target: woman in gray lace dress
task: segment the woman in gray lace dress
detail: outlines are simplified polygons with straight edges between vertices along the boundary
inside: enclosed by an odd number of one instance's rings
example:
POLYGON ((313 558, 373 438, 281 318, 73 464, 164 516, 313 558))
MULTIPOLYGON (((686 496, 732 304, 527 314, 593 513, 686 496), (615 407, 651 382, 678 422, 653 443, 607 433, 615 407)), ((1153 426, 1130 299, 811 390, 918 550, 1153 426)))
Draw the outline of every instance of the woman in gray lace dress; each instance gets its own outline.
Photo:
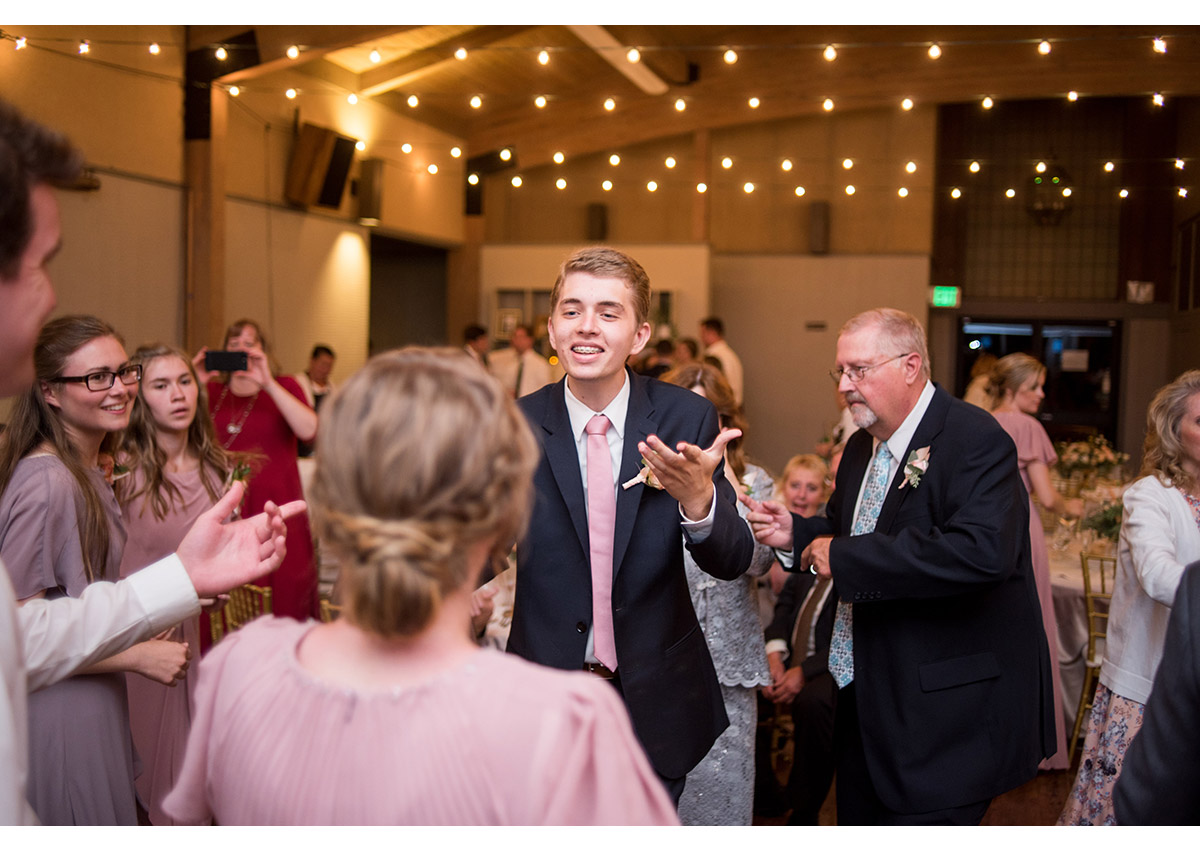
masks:
MULTIPOLYGON (((689 774, 677 809, 683 825, 750 825, 752 820, 757 716, 756 689, 771 684, 758 609, 756 577, 766 573, 775 557, 771 549, 757 543, 748 572, 733 581, 721 581, 701 571, 685 548, 685 570, 698 620, 707 640, 721 686, 729 725, 702 761, 689 774)), ((707 364, 690 364, 665 374, 663 380, 685 387, 711 400, 718 412, 721 426, 745 430, 745 424, 728 383, 718 369, 707 364)), ((733 440, 726 446, 725 473, 737 491, 758 500, 770 498, 775 484, 763 468, 746 463, 742 448, 744 437, 733 440)), ((746 509, 739 503, 738 510, 744 516, 746 509)))

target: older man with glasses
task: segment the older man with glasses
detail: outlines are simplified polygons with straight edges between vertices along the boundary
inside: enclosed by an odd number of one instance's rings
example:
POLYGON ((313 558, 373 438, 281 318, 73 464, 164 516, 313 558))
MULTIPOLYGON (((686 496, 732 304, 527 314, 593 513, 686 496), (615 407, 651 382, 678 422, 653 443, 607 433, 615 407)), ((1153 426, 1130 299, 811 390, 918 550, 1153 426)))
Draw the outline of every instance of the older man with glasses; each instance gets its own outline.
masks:
POLYGON ((978 824, 992 798, 1033 778, 1040 760, 1055 750, 1049 657, 1030 563, 1027 496, 1020 480, 1014 443, 988 413, 953 398, 931 382, 924 329, 913 316, 893 309, 876 309, 852 317, 841 330, 833 376, 859 430, 848 440, 826 517, 800 518, 775 503, 752 504, 749 518, 759 540, 780 550, 785 562, 832 580, 837 602, 828 666, 839 688, 835 725, 838 824, 978 824))

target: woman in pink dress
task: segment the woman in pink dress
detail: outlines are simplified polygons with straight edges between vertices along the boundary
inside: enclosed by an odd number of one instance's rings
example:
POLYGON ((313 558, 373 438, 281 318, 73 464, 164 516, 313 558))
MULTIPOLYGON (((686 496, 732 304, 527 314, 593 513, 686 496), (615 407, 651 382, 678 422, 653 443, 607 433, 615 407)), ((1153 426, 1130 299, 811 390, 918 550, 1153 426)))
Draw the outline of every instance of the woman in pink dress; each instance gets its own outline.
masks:
MULTIPOLYGON (((273 375, 268 358, 268 347, 258 323, 244 318, 227 328, 224 344, 226 349, 247 352, 248 369, 225 374, 222 381, 204 369, 204 347, 192 361, 201 381, 207 385, 208 403, 221 448, 249 455, 251 468, 243 512, 246 517, 260 513, 268 500, 278 505, 304 498, 297 462, 297 440, 312 441, 317 431, 317 417, 294 378, 273 375)), ((265 580, 272 589, 272 613, 301 620, 319 616, 318 588, 315 552, 307 512, 303 512, 287 521, 287 553, 282 565, 265 580)))
POLYGON ((1063 709, 1061 680, 1058 665, 1057 627, 1053 605, 1048 553, 1040 516, 1032 500, 1035 494, 1043 507, 1058 514, 1078 516, 1083 508, 1079 499, 1066 500, 1052 485, 1048 469, 1057 461, 1057 455, 1044 428, 1035 416, 1044 398, 1045 367, 1030 355, 1015 352, 1000 359, 993 366, 988 391, 994 402, 992 413, 1016 444, 1021 477, 1030 496, 1030 529, 1032 562, 1046 636, 1054 671, 1053 684, 1055 710, 1057 751, 1041 763, 1042 770, 1066 770, 1069 766, 1065 734, 1067 724, 1063 709))
MULTIPOLYGON (((127 427, 142 367, 129 363, 121 339, 109 325, 91 316, 63 316, 44 325, 34 355, 38 382, 16 401, 0 450, 0 553, 18 599, 79 597, 91 582, 116 579, 126 537, 120 509, 99 462, 110 435, 127 427)), ((137 823, 134 783, 137 762, 130 736, 124 671, 132 671, 166 684, 184 676, 188 663, 188 646, 170 641, 150 640, 91 666, 85 672, 29 695, 29 771, 27 791, 32 808, 44 825, 133 825, 137 823)))
POLYGON ((341 568, 343 617, 327 625, 261 617, 221 641, 203 662, 183 775, 163 806, 179 821, 227 824, 678 824, 674 808, 636 739, 622 702, 611 685, 587 673, 552 670, 476 644, 470 638, 471 593, 485 564, 503 559, 528 519, 538 447, 521 413, 499 385, 462 352, 413 348, 376 356, 324 405, 311 498, 317 525, 341 568))
MULTIPOLYGON (((217 443, 205 396, 187 356, 174 347, 158 344, 138 348, 129 363, 142 366, 141 394, 124 435, 119 460, 128 473, 117 482, 117 495, 123 510, 128 537, 120 567, 121 579, 174 552, 198 516, 219 500, 236 459, 217 443)), ((144 767, 135 784, 153 825, 172 824, 160 805, 179 775, 190 722, 190 702, 194 697, 196 669, 191 669, 180 687, 170 688, 138 676, 126 675, 132 737, 144 767)), ((180 624, 171 637, 194 648, 199 648, 199 619, 195 616, 180 624)))

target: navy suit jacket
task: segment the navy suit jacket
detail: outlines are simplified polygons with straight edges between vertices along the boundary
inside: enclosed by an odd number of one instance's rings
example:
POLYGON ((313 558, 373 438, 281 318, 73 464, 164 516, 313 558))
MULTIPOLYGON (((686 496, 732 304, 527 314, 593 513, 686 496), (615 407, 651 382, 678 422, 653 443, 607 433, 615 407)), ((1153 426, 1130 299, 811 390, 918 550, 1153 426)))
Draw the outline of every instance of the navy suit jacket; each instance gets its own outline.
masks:
MULTIPOLYGON (((669 778, 682 777, 702 759, 728 723, 714 666, 692 605, 683 564, 683 537, 678 502, 664 490, 641 485, 618 490, 613 559, 612 608, 620 684, 633 726, 657 773, 669 778)), ((576 445, 565 403, 565 379, 518 400, 543 451, 535 476, 535 505, 528 533, 518 545, 515 602, 507 650, 532 661, 568 671, 582 668, 592 613, 587 512, 576 445)), ((636 476, 642 464, 636 444, 654 433, 672 448, 680 439, 707 448, 719 432, 718 417, 712 404, 690 390, 626 372, 631 383, 619 483, 636 476)), ((748 527, 736 512, 736 496, 719 465, 713 476, 718 490, 712 531, 702 543, 687 545, 700 568, 722 579, 734 579, 748 568, 755 543, 748 527)))
POLYGON ((860 429, 847 444, 826 518, 794 518, 796 556, 818 534, 835 534, 829 553, 836 595, 853 603, 855 690, 861 735, 870 777, 883 805, 896 812, 915 813, 961 806, 996 796, 1033 778, 1040 760, 1055 750, 1050 661, 1030 558, 1028 497, 1020 478, 1015 445, 992 416, 937 389, 892 480, 873 534, 850 536, 857 494, 873 453, 871 435, 860 429), (909 452, 930 446, 929 466, 917 485, 902 485, 909 452))

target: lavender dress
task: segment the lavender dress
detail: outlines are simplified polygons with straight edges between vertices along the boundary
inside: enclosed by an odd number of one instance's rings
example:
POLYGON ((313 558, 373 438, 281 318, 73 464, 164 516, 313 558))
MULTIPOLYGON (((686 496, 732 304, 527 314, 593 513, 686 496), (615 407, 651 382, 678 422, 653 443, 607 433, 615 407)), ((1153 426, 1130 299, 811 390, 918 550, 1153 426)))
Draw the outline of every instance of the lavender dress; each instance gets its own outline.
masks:
MULTIPOLYGON (((124 675, 113 673, 75 676, 29 695, 29 773, 27 789, 30 805, 44 825, 137 825, 134 783, 136 759, 130 735, 124 675)), ((0 499, 0 556, 9 572, 17 599, 25 599, 45 590, 47 598, 78 597, 87 586, 78 527, 77 500, 82 500, 76 481, 56 455, 36 455, 21 459, 0 499)), ((117 499, 99 470, 94 470, 94 484, 103 501, 110 528, 110 544, 105 579, 114 581, 126 539, 117 499)))

